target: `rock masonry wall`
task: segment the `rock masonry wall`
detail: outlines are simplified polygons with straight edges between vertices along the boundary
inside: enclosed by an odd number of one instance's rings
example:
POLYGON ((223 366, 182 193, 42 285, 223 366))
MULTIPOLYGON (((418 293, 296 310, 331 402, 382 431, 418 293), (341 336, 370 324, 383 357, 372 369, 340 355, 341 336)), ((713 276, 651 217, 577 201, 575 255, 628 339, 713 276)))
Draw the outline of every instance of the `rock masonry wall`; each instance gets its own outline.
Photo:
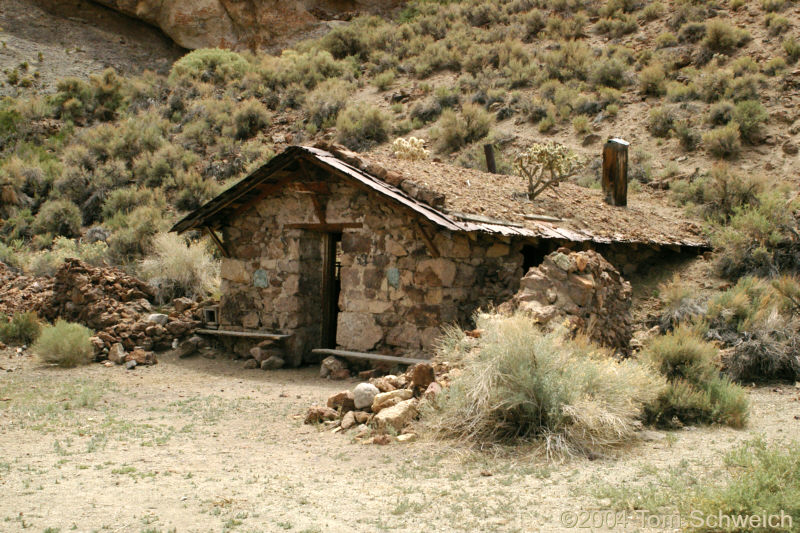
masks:
MULTIPOLYGON (((336 344, 343 349, 388 353, 417 354, 430 348, 444 323, 468 320, 477 307, 510 299, 519 287, 522 259, 520 243, 427 229, 441 257, 433 257, 415 227, 417 219, 373 194, 361 190, 341 181, 329 182, 331 193, 324 209, 327 223, 361 222, 362 228, 344 230, 341 243, 341 286, 336 344)), ((220 326, 226 328, 260 329, 294 334, 287 348, 287 363, 293 365, 316 359, 309 356, 309 349, 320 346, 322 313, 321 291, 322 271, 322 234, 306 230, 285 228, 285 224, 318 223, 310 195, 287 187, 283 194, 263 200, 248 211, 233 219, 222 233, 232 258, 224 260, 221 268, 222 294, 220 309, 220 326)))

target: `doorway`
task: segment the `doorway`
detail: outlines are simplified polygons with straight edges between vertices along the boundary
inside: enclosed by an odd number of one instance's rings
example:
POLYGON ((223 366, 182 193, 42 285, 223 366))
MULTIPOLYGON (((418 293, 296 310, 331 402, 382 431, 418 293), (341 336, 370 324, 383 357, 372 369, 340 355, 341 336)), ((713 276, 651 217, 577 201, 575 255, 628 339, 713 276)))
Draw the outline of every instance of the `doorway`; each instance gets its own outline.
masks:
POLYGON ((322 288, 323 321, 322 326, 322 348, 336 348, 336 341, 337 325, 339 309, 338 302, 341 289, 341 250, 342 233, 323 233, 322 288))

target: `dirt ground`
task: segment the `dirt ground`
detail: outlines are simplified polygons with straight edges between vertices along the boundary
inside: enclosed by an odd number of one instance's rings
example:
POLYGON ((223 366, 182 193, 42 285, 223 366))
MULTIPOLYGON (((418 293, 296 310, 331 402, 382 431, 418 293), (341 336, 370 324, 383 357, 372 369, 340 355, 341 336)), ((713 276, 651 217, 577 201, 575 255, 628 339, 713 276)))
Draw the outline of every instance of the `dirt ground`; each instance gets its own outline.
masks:
POLYGON ((0 76, 0 95, 16 95, 51 91, 59 79, 72 76, 84 78, 110 67, 125 75, 137 74, 146 69, 167 74, 173 62, 186 52, 157 29, 87 0, 0 0, 0 71, 15 69, 22 63, 28 63, 27 74, 40 73, 32 88, 15 87, 6 83, 6 75, 0 76))
POLYGON ((68 370, 43 367, 31 357, 6 350, 0 356, 0 531, 106 531, 110 532, 301 531, 566 531, 559 521, 561 512, 603 508, 602 489, 657 481, 659 474, 675 468, 701 477, 718 475, 725 451, 758 434, 775 443, 800 438, 800 389, 785 385, 748 389, 752 404, 750 424, 743 430, 713 427, 669 432, 659 440, 636 443, 613 459, 575 459, 552 465, 531 450, 497 453, 471 451, 455 443, 428 440, 383 446, 358 444, 351 437, 301 423, 306 408, 355 383, 320 380, 315 368, 269 372, 243 369, 240 360, 197 358, 182 360, 165 353, 156 366, 129 371, 97 365, 68 370))

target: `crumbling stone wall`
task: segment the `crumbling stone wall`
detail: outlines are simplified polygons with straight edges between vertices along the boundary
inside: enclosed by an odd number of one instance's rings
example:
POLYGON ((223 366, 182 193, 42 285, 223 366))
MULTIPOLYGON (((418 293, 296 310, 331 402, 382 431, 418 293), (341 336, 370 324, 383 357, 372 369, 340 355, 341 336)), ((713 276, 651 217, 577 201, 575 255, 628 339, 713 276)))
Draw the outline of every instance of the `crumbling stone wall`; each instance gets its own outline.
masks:
MULTIPOLYGON (((439 254, 434 258, 414 226, 421 221, 400 208, 389 204, 377 195, 339 181, 329 181, 330 193, 323 207, 327 223, 361 223, 363 227, 343 230, 341 246, 341 288, 337 329, 337 345, 345 349, 389 353, 418 354, 429 350, 444 323, 468 320, 477 307, 510 299, 518 288, 522 271, 521 243, 474 235, 459 234, 426 227, 439 254)), ((287 348, 287 363, 296 365, 309 356, 310 349, 320 345, 322 303, 320 299, 322 235, 308 230, 286 228, 287 224, 318 223, 310 194, 288 186, 282 194, 264 199, 247 212, 233 218, 223 232, 223 239, 232 257, 222 262, 221 326, 227 328, 260 329, 294 334, 287 348)))
POLYGON ((598 253, 592 250, 577 252, 571 252, 564 247, 547 256, 541 265, 530 269, 522 279, 520 291, 510 300, 498 308, 499 312, 509 313, 520 311, 528 314, 543 326, 551 327, 567 323, 571 328, 584 332, 595 342, 627 353, 632 333, 630 308, 632 293, 631 284, 624 280, 618 271, 598 253))

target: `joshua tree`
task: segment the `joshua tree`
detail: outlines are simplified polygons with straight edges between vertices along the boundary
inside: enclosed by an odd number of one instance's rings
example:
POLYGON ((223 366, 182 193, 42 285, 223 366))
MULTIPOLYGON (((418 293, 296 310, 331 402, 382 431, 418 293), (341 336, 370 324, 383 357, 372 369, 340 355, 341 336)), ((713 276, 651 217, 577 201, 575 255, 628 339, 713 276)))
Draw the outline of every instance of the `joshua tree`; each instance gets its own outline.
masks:
POLYGON ((548 188, 558 186, 558 184, 576 173, 578 169, 578 158, 568 147, 552 142, 545 143, 535 143, 525 152, 518 154, 514 160, 514 170, 528 180, 528 196, 531 201, 548 188))

